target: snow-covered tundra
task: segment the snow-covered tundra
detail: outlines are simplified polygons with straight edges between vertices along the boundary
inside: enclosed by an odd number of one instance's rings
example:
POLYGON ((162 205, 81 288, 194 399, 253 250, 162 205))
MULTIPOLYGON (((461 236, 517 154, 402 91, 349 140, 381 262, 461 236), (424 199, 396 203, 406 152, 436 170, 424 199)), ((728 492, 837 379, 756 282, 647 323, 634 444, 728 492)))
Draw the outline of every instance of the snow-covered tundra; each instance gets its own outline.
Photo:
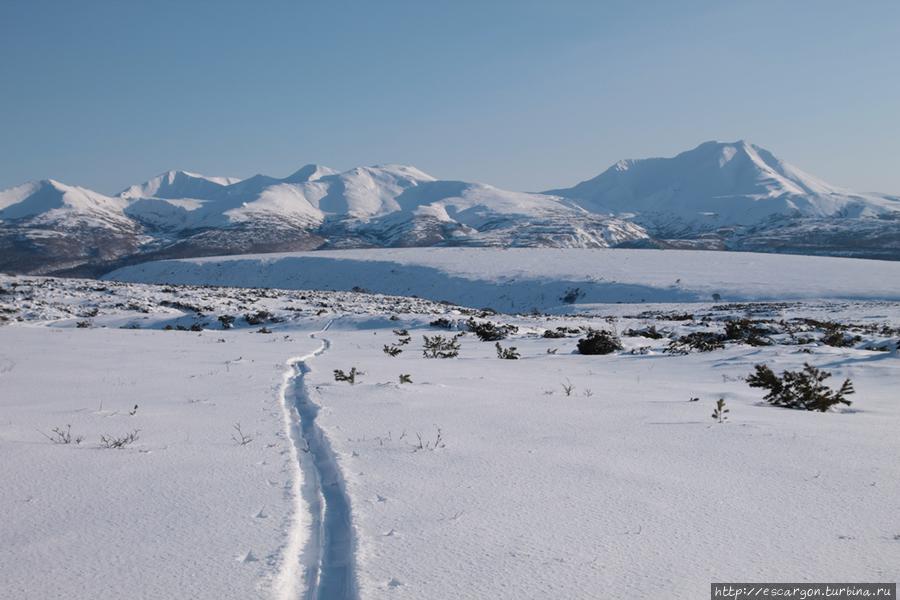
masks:
MULTIPOLYGON (((812 299, 758 303, 575 304, 576 314, 507 315, 413 298, 360 293, 201 287, 0 277, 0 536, 0 590, 12 598, 528 598, 705 597, 711 581, 897 581, 900 577, 900 404, 895 385, 900 378, 900 305, 890 300, 812 299), (850 379, 855 390, 824 412, 776 407, 745 380, 760 365, 801 374, 806 363, 832 375, 814 388, 821 396, 850 379), (613 340, 622 346, 604 355, 581 355, 585 339, 613 340)), ((893 287, 884 280, 870 283, 869 298, 893 287)))

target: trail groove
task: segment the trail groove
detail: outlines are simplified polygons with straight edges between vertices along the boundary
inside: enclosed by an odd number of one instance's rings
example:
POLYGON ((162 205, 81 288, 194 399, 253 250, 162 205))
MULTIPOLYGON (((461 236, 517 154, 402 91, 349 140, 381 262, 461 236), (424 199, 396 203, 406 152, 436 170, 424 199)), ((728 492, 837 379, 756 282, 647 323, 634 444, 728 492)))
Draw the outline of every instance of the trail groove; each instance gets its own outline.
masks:
MULTIPOLYGON (((355 572, 354 541, 349 499, 337 461, 326 436, 316 422, 320 407, 312 401, 305 386, 305 377, 310 371, 309 361, 330 349, 330 341, 321 337, 320 347, 309 354, 289 361, 282 386, 282 394, 285 424, 292 441, 291 455, 302 477, 295 478, 293 492, 295 517, 289 536, 282 567, 276 583, 277 597, 281 600, 357 600, 358 592, 355 572), (300 515, 306 512, 309 516, 309 531, 300 515)), ((309 336, 316 339, 330 327, 331 321, 320 331, 309 336)))

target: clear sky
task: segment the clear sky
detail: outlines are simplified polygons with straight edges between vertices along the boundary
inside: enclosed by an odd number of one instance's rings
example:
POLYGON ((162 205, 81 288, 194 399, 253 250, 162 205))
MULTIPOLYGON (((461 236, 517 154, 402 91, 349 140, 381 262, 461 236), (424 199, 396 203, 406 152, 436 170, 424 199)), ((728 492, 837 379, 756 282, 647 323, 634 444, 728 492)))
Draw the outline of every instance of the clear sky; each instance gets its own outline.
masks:
POLYGON ((260 172, 282 177, 310 161, 341 169, 388 162, 410 163, 438 177, 486 182, 510 189, 537 190, 570 185, 597 174, 619 159, 672 155, 707 140, 749 140, 831 183, 859 190, 900 193, 900 1, 823 0, 546 2, 484 0, 236 1, 0 0, 0 188, 48 177, 110 193, 174 167, 214 175, 248 176, 260 172))

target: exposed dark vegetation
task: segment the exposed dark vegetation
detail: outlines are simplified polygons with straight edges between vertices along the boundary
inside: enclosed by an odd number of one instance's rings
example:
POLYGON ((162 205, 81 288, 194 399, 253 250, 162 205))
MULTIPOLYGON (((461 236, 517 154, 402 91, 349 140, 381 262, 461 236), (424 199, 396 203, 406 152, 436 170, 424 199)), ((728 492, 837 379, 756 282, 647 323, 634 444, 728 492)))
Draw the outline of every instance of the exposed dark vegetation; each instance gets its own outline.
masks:
POLYGON ((628 329, 624 331, 622 335, 625 337, 643 337, 651 339, 660 339, 666 336, 657 329, 655 325, 649 325, 651 326, 640 329, 628 329))
POLYGON ((606 355, 623 349, 621 342, 615 333, 603 330, 591 330, 585 338, 580 339, 577 344, 578 353, 586 355, 606 355))
POLYGON ((113 449, 121 449, 130 445, 138 440, 140 431, 139 429, 136 429, 123 435, 119 436, 101 435, 100 440, 100 444, 102 448, 113 449))
POLYGON ((423 356, 426 358, 453 358, 459 356, 460 346, 459 340, 460 334, 449 337, 440 335, 428 336, 423 336, 423 356))
POLYGON ((60 444, 67 445, 74 442, 77 446, 83 441, 84 437, 80 435, 73 435, 71 432, 71 426, 69 423, 65 428, 57 427, 51 430, 51 434, 49 435, 39 431, 41 434, 55 444, 60 444))
POLYGON ((543 332, 542 337, 550 339, 554 339, 565 338, 571 335, 577 335, 582 333, 583 329, 577 328, 561 326, 552 329, 547 329, 543 332))
POLYGON ((356 383, 356 379, 358 375, 363 375, 354 365, 347 374, 343 370, 337 369, 333 370, 335 382, 347 382, 353 385, 356 383))
POLYGON ((746 343, 753 346, 765 346, 772 345, 772 340, 767 337, 774 330, 758 321, 753 321, 747 318, 726 320, 724 327, 725 330, 724 339, 730 341, 734 341, 746 343))
POLYGON ((455 328, 455 322, 448 319, 444 317, 439 318, 434 320, 428 324, 432 327, 450 330, 455 328))
POLYGON ((383 352, 392 357, 396 357, 404 351, 399 346, 389 345, 383 345, 383 352))
POLYGON ((663 351, 668 354, 683 355, 688 354, 692 351, 701 352, 709 352, 724 348, 725 335, 711 332, 701 332, 697 331, 681 336, 671 341, 663 351))
POLYGON ((497 354, 498 358, 503 359, 515 360, 520 358, 520 354, 518 352, 516 347, 509 347, 505 348, 501 346, 500 342, 496 342, 495 347, 497 354))
POLYGON ((476 335, 482 341, 498 341, 506 338, 510 335, 518 332, 518 327, 513 325, 505 324, 499 324, 488 321, 477 321, 474 319, 467 320, 467 328, 476 335))
POLYGON ((717 399, 717 401, 711 417, 719 423, 724 423, 728 418, 727 414, 731 411, 725 406, 725 402, 724 398, 717 399))

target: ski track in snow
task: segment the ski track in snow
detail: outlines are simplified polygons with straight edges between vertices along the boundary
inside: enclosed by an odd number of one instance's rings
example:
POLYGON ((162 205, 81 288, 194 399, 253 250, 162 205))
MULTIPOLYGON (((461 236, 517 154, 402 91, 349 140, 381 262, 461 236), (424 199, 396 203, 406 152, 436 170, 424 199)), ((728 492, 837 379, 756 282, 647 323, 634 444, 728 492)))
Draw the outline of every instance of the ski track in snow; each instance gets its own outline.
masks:
MULTIPOLYGON (((288 361, 281 388, 281 395, 285 425, 292 441, 291 450, 292 463, 296 466, 292 484, 294 518, 284 552, 283 564, 275 585, 276 597, 282 600, 290 600, 301 597, 310 600, 354 600, 359 598, 355 573, 354 540, 350 510, 350 502, 336 458, 324 433, 316 423, 319 407, 310 398, 303 382, 310 369, 307 362, 329 350, 330 342, 323 337, 320 346, 311 353, 288 361), (304 510, 309 512, 311 525, 308 539, 304 548, 305 525, 300 516, 304 510)), ((309 335, 314 339, 328 330, 333 321, 329 321, 321 331, 309 335)))

